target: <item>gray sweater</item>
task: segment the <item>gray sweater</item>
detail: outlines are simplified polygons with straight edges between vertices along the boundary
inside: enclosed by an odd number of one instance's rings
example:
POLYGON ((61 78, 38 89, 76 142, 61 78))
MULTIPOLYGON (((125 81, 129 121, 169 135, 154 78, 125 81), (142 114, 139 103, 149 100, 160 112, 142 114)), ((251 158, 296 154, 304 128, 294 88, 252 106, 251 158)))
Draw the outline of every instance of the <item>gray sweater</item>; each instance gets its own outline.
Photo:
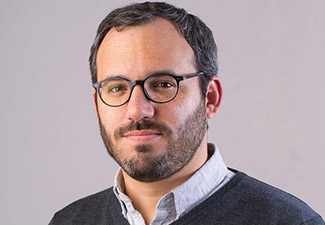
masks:
MULTIPOLYGON (((237 225, 325 225, 323 219, 305 203, 293 196, 253 178, 241 172, 237 172, 237 174, 223 187, 189 212, 171 224, 191 224, 196 225, 200 224, 237 225)), ((72 203, 55 214, 49 225, 108 225, 112 224, 121 225, 127 225, 128 221, 124 218, 121 212, 121 206, 111 188, 105 190, 72 203)))

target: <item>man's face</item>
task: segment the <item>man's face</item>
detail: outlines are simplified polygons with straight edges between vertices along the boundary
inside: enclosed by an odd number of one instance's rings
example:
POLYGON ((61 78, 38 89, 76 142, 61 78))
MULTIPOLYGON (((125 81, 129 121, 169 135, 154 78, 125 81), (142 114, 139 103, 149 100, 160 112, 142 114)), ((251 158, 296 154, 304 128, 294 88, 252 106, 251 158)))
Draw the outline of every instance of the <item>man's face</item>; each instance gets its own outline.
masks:
MULTIPOLYGON (((207 124, 205 102, 200 90, 198 77, 180 82, 180 88, 177 96, 173 101, 162 104, 152 102, 146 98, 140 86, 135 86, 129 102, 119 107, 110 107, 106 105, 97 97, 97 109, 102 138, 109 153, 118 163, 128 175, 140 181, 151 182, 163 179, 172 175, 179 171, 192 160, 203 139, 206 135, 207 124)), ((192 50, 184 38, 177 31, 173 24, 163 19, 157 19, 153 22, 140 26, 129 27, 119 32, 113 28, 106 35, 98 51, 97 58, 98 81, 114 76, 120 76, 132 80, 141 80, 152 74, 164 71, 178 75, 185 75, 196 72, 194 55, 192 50)))

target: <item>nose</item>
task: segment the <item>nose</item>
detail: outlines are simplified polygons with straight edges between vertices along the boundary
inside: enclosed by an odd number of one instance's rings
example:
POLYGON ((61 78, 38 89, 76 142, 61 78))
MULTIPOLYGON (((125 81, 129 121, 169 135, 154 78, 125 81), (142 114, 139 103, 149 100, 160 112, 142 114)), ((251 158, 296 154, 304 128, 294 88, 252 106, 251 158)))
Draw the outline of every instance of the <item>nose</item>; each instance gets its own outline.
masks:
POLYGON ((128 119, 133 121, 137 121, 145 119, 151 119, 154 115, 154 110, 153 103, 148 99, 146 97, 140 85, 136 85, 133 90, 130 99, 126 105, 127 109, 127 117, 128 119))

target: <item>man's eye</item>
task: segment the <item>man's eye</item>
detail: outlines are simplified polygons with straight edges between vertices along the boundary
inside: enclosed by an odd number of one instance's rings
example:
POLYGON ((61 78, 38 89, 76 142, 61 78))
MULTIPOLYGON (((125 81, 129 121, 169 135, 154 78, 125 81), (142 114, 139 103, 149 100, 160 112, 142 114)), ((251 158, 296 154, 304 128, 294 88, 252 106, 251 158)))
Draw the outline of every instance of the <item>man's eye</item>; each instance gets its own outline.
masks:
POLYGON ((116 85, 108 88, 108 93, 117 93, 123 91, 127 90, 126 89, 126 87, 122 85, 116 85))
POLYGON ((170 88, 174 86, 174 84, 170 82, 164 81, 159 81, 161 82, 156 82, 154 86, 156 88, 170 88))

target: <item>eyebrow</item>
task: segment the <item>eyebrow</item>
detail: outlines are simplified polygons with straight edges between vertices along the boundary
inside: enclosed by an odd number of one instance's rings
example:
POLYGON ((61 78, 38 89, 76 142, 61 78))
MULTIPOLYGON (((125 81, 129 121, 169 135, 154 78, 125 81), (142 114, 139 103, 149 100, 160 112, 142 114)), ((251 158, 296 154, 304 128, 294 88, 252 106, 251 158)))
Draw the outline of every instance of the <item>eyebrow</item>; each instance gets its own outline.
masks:
POLYGON ((128 79, 122 76, 118 75, 114 76, 106 76, 106 78, 102 80, 107 80, 107 79, 111 80, 115 80, 124 79, 128 80, 128 79))
MULTIPOLYGON (((172 70, 160 70, 153 72, 149 74, 144 78, 142 80, 146 79, 148 76, 155 75, 163 74, 176 75, 174 71, 172 70)), ((125 79, 129 81, 130 81, 129 79, 122 75, 107 75, 106 78, 102 79, 104 80, 108 79, 112 80, 125 79)))

